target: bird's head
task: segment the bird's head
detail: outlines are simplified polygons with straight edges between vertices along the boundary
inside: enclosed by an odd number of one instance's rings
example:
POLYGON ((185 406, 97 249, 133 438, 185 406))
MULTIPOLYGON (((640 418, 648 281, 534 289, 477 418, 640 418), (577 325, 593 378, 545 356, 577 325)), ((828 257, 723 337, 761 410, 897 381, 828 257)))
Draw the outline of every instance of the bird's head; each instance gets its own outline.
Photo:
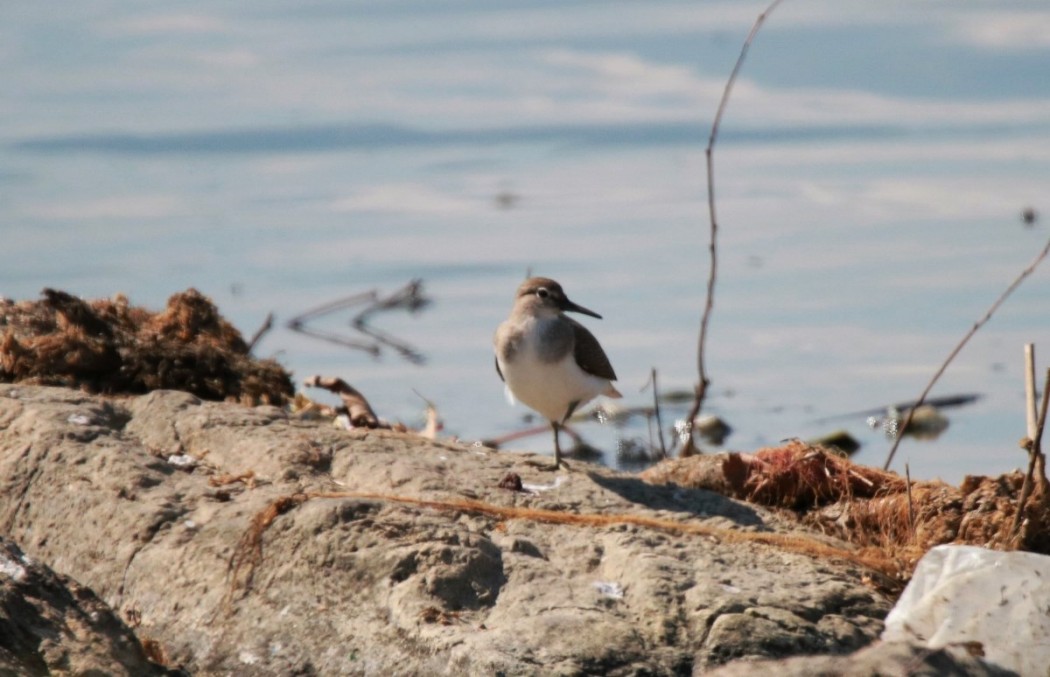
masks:
POLYGON ((537 314, 553 316, 565 312, 577 312, 601 319, 600 315, 571 301, 564 292, 560 284, 552 279, 540 277, 534 277, 528 279, 518 287, 516 304, 525 306, 537 314))

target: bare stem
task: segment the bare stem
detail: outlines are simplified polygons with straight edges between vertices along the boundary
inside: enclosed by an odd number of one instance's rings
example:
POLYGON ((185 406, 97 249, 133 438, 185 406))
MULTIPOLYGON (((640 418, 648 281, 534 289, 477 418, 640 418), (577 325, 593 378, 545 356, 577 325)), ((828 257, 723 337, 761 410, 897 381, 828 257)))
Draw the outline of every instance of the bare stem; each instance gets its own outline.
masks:
POLYGON ((1018 276, 991 306, 982 318, 976 322, 951 352, 927 385, 913 407, 909 409, 898 431, 884 464, 884 470, 888 470, 901 441, 913 417, 914 411, 925 402, 927 396, 949 365, 970 339, 983 325, 987 323, 1002 304, 1022 282, 1026 278, 1033 272, 1050 251, 1050 240, 1048 240, 1042 251, 1018 276))
POLYGON ((774 0, 756 19, 743 45, 730 75, 727 81, 712 125, 708 144, 705 150, 707 173, 708 205, 710 222, 710 241, 709 245, 710 263, 706 299, 701 321, 698 343, 698 381, 692 407, 686 419, 688 434, 684 439, 680 455, 686 455, 694 449, 693 428, 692 423, 700 413, 709 383, 705 365, 705 348, 709 322, 714 303, 714 294, 717 275, 717 238, 718 224, 716 208, 714 182, 714 149, 722 119, 728 103, 731 92, 750 47, 763 23, 782 0, 774 0))
POLYGON ((264 322, 254 334, 251 338, 248 344, 248 353, 251 354, 254 349, 264 335, 272 329, 274 321, 274 315, 271 311, 266 317, 264 322))
POLYGON ((657 371, 655 367, 651 367, 651 377, 653 388, 653 394, 654 410, 660 447, 660 453, 661 459, 667 459, 667 451, 664 436, 659 399, 659 395, 657 381, 657 371))
POLYGON ((1029 439, 1034 440, 1036 436, 1038 415, 1037 414, 1035 370, 1035 346, 1031 342, 1024 345, 1024 378, 1026 401, 1026 406, 1025 410, 1027 423, 1027 435, 1029 439))
POLYGON ((910 534, 909 535, 913 541, 915 538, 915 521, 910 473, 910 469, 907 463, 905 465, 905 469, 907 485, 907 495, 908 521, 910 534))
MULTIPOLYGON (((1036 469, 1042 456, 1041 445, 1041 439, 1045 425, 1048 407, 1050 400, 1050 370, 1048 370, 1044 385, 1042 401, 1037 424, 1034 435, 1026 441, 1029 454, 1029 463, 1018 501, 1017 508, 1011 530, 1011 534, 1016 534, 1023 519, 1024 509, 1034 485, 1036 469)), ((1044 481, 1043 470, 1040 466, 1040 478, 1044 481)))

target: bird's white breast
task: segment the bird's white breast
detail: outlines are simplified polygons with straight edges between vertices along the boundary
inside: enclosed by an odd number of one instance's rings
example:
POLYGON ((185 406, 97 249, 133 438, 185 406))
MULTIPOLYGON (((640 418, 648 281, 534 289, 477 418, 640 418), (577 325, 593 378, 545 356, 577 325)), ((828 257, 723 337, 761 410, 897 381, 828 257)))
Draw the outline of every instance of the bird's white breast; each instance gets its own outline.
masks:
POLYGON ((566 416, 570 404, 576 401, 580 405, 611 389, 609 380, 586 373, 576 363, 572 349, 559 361, 546 361, 542 359, 536 345, 544 331, 543 323, 557 320, 531 317, 515 328, 522 333, 516 350, 506 360, 497 349, 497 359, 508 388, 515 398, 552 421, 561 422, 566 416))

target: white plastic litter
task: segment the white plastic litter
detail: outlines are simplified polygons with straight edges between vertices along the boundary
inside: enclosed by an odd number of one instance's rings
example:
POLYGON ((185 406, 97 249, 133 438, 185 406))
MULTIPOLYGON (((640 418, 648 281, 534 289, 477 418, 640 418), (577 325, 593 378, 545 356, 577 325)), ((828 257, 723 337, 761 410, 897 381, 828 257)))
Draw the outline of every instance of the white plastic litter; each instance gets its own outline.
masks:
POLYGON ((617 582, 595 581, 592 586, 602 595, 614 599, 622 599, 624 596, 624 591, 621 585, 617 582))
POLYGON ((9 558, 6 554, 0 553, 0 574, 19 582, 25 580, 27 573, 24 567, 19 563, 9 558))
POLYGON ((555 489, 562 485, 568 478, 564 475, 560 475, 555 477, 552 483, 546 484, 527 484, 523 483, 522 487, 524 491, 536 494, 555 489))
POLYGON ((1047 677, 1050 673, 1050 557, 1026 552, 1002 552, 971 546, 942 545, 931 549, 920 561, 909 584, 886 619, 882 640, 887 641, 915 640, 931 648, 939 648, 952 643, 977 641, 983 646, 985 660, 1024 675, 1047 677))
POLYGON ((187 454, 174 454, 169 456, 167 460, 170 464, 182 469, 188 470, 194 468, 198 463, 198 459, 187 454))

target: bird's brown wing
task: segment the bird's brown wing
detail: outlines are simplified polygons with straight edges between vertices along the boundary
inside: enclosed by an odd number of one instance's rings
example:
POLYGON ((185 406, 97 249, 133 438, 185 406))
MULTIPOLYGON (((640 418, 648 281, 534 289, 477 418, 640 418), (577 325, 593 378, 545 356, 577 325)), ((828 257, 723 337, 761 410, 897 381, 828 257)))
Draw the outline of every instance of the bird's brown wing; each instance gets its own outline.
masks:
POLYGON ((499 364, 498 357, 495 358, 495 367, 498 374, 501 380, 505 382, 505 379, 500 368, 499 364))
POLYGON ((572 325, 574 332, 574 350, 575 360, 584 371, 592 375, 610 380, 616 380, 615 372, 608 358, 597 340, 589 330, 571 318, 565 317, 572 325))

